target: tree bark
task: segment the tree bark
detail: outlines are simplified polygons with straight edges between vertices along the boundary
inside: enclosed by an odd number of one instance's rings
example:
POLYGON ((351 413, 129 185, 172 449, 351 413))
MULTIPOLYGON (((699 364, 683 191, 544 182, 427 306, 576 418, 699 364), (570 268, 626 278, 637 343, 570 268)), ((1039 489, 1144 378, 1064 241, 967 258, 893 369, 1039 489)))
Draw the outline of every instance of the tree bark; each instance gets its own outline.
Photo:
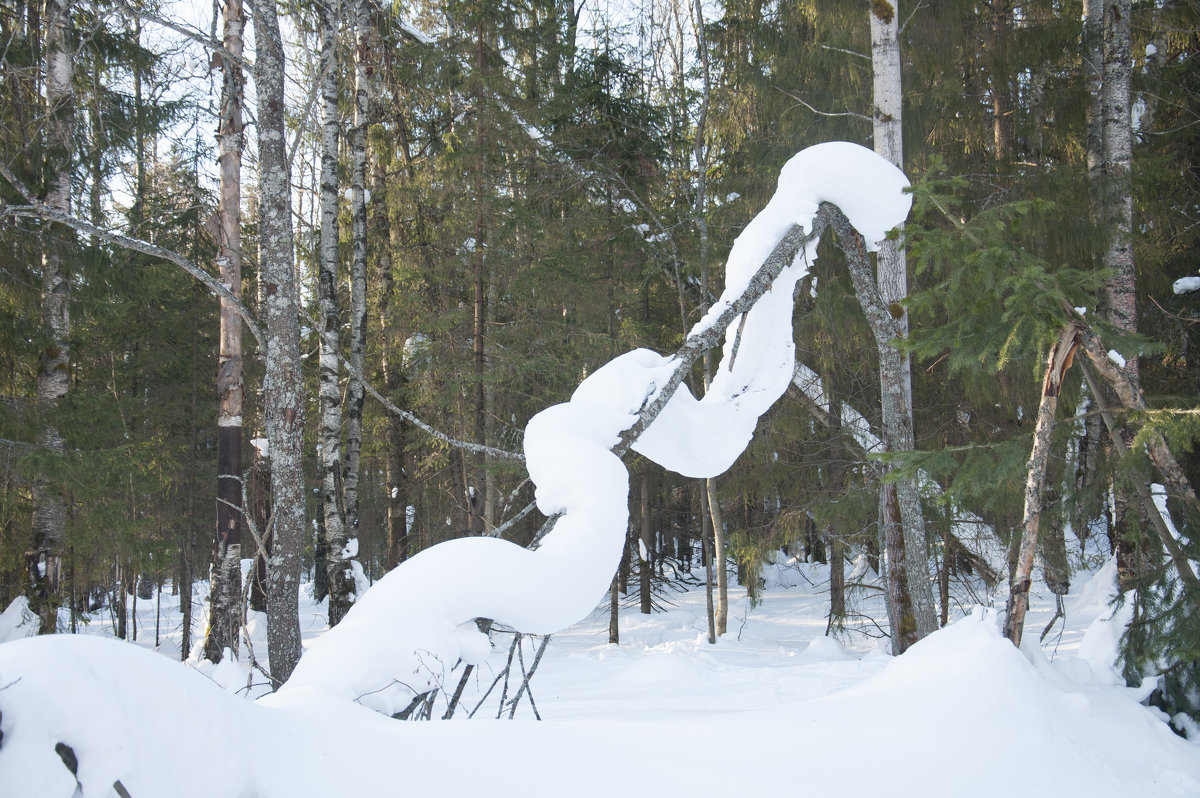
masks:
POLYGON ((706 603, 706 614, 709 644, 715 644, 718 637, 716 629, 714 591, 711 515, 708 510, 707 480, 703 480, 701 484, 700 496, 701 518, 701 536, 702 554, 705 571, 706 603))
MULTIPOLYGON (((871 328, 880 360, 883 433, 883 443, 886 452, 906 452, 914 449, 911 413, 906 401, 901 381, 902 367, 900 353, 891 343, 898 335, 895 317, 888 309, 873 278, 863 239, 839 210, 831 215, 831 223, 842 244, 857 298, 871 328)), ((904 549, 902 563, 889 556, 889 575, 896 566, 904 568, 916 629, 916 641, 937 630, 937 616, 928 569, 928 549, 918 487, 914 479, 909 476, 888 484, 895 489, 895 514, 888 507, 893 503, 889 498, 881 503, 881 518, 885 523, 885 531, 895 519, 900 523, 904 549)))
MULTIPOLYGON (((350 338, 348 358, 351 374, 348 382, 345 414, 346 444, 344 474, 345 534, 347 538, 357 538, 359 523, 359 488, 362 441, 362 416, 365 392, 362 376, 364 367, 367 318, 366 305, 367 227, 365 194, 367 153, 367 132, 370 122, 370 84, 372 68, 368 60, 372 45, 371 36, 370 4, 362 0, 357 0, 356 7, 354 121, 349 138, 351 161, 350 191, 351 230, 350 298, 350 338)), ((331 563, 336 558, 349 563, 339 547, 336 551, 331 543, 330 549, 331 563)))
POLYGON ((260 264, 263 285, 266 344, 263 397, 266 411, 266 434, 272 466, 272 546, 268 570, 268 645, 272 678, 279 684, 290 675, 301 654, 298 596, 301 557, 306 533, 304 483, 300 460, 303 425, 302 369, 299 346, 298 299, 294 273, 291 193, 284 109, 284 57, 275 0, 261 0, 252 7, 257 50, 254 68, 258 98, 258 131, 260 174, 260 264))
MULTIPOLYGON (((391 245, 394 231, 389 215, 386 191, 386 179, 382 161, 376 161, 374 189, 379 198, 375 206, 379 242, 379 318, 382 337, 381 368, 384 383, 383 390, 396 404, 407 405, 405 365, 402 344, 398 339, 392 317, 392 302, 396 291, 392 273, 391 245)), ((408 506, 409 502, 408 477, 405 467, 405 455, 407 432, 405 419, 390 413, 384 422, 384 453, 387 551, 385 564, 389 571, 408 557, 408 506)))
MULTIPOLYGON (((887 451, 905 451, 913 449, 911 367, 907 354, 902 354, 890 343, 893 338, 906 338, 908 331, 907 312, 901 301, 907 296, 906 256, 897 239, 887 239, 879 245, 876 281, 881 308, 886 308, 886 316, 876 313, 872 326, 880 353, 881 408, 887 451)), ((900 580, 899 568, 905 569, 907 589, 896 583, 886 594, 894 601, 909 596, 914 602, 911 612, 916 625, 914 642, 937 630, 935 602, 929 585, 927 547, 916 485, 882 484, 880 498, 885 541, 895 543, 898 534, 904 536, 904 559, 889 555, 888 579, 900 580), (901 524, 900 531, 890 528, 895 521, 901 524)), ((901 63, 898 36, 898 8, 895 3, 872 2, 870 18, 872 49, 873 103, 872 119, 875 151, 898 167, 903 168, 901 63)), ((889 615, 902 621, 910 612, 908 608, 897 608, 889 615)), ((894 642, 906 640, 907 632, 893 636, 894 642)), ((908 645, 901 641, 895 653, 900 653, 908 645)), ((863 297, 856 281, 856 293, 861 304, 863 297)), ((874 315, 867 311, 868 321, 874 315)))
POLYGON ((719 637, 727 632, 728 606, 728 577, 726 563, 726 553, 724 523, 714 478, 705 479, 708 507, 712 522, 713 544, 713 559, 712 566, 715 573, 716 597, 715 620, 715 631, 719 637))
MULTIPOLYGON (((1103 42, 1103 0, 1084 0, 1082 6, 1081 62, 1088 101, 1085 114, 1086 124, 1086 158, 1089 193, 1089 219, 1098 230, 1104 227, 1104 120, 1102 84, 1104 55, 1103 42)), ((1105 445, 1101 419, 1094 414, 1089 414, 1084 423, 1075 480, 1077 489, 1084 496, 1083 489, 1094 484, 1098 473, 1097 468, 1105 445)), ((1076 510, 1074 521, 1076 534, 1087 537, 1094 521, 1107 511, 1103 502, 1080 503, 1076 510)))
POLYGON ((609 596, 609 615, 608 642, 615 645, 620 643, 619 626, 619 574, 615 573, 610 587, 609 596))
MULTIPOLYGON (((844 493, 847 456, 844 440, 845 433, 842 426, 841 401, 840 394, 831 389, 829 393, 829 451, 830 455, 829 488, 831 495, 839 497, 844 493)), ((830 543, 830 610, 827 631, 833 627, 841 628, 846 612, 845 603, 844 545, 840 533, 831 526, 824 531, 830 543)))
MULTIPOLYGON (((73 61, 70 33, 71 0, 47 0, 44 17, 45 37, 47 122, 45 132, 47 181, 46 204, 55 211, 71 214, 71 181, 74 126, 73 61)), ((39 407, 50 417, 67 394, 70 378, 69 261, 76 237, 68 228, 50 224, 42 236, 42 324, 48 346, 40 354, 36 390, 39 407)), ((66 500, 60 490, 43 477, 37 477, 32 484, 32 515, 33 545, 25 560, 30 578, 29 593, 31 609, 39 615, 41 634, 57 632, 57 612, 60 602, 61 563, 66 521, 66 500)), ((40 447, 60 458, 65 452, 65 444, 55 423, 46 423, 38 433, 40 447)))
POLYGON ((1010 580, 1010 593, 1007 601, 1004 633, 1016 646, 1020 646, 1025 615, 1028 609, 1034 556, 1037 550, 1039 526, 1043 508, 1043 490, 1058 401, 1065 372, 1070 366, 1078 346, 1075 326, 1068 324, 1048 354, 1032 449, 1028 464, 1024 498, 1024 511, 1020 541, 1015 570, 1010 580))
POLYGON ((643 470, 640 480, 640 532, 638 554, 640 597, 640 609, 642 614, 652 614, 652 536, 650 512, 649 487, 649 475, 648 470, 643 470))
MULTIPOLYGON (((1131 0, 1105 0, 1103 19, 1103 145, 1105 226, 1110 235, 1103 265, 1113 273, 1107 284, 1107 320, 1121 331, 1136 332, 1136 294, 1131 234, 1132 230, 1132 191, 1131 172, 1132 150, 1131 97, 1131 0)), ((1137 353, 1128 353, 1126 357, 1125 373, 1136 386, 1140 381, 1137 353)))
MULTIPOLYGON (((485 336, 487 306, 486 301, 486 267, 485 185, 484 181, 486 162, 484 150, 487 139, 487 128, 484 117, 486 99, 484 82, 486 35, 482 14, 476 30, 475 73, 474 77, 475 121, 474 144, 476 149, 474 171, 475 216, 473 236, 474 242, 471 258, 474 294, 473 309, 473 438, 478 445, 486 445, 486 400, 485 379, 486 363, 485 336)), ((474 454, 473 472, 467 476, 468 529, 474 536, 485 532, 484 510, 486 503, 488 456, 483 450, 474 454)))
POLYGON ((318 5, 321 47, 319 65, 322 118, 322 138, 320 188, 320 229, 318 259, 318 303, 324 332, 319 345, 319 435, 324 552, 325 584, 328 597, 328 622, 331 627, 337 624, 348 610, 353 584, 346 576, 346 565, 341 555, 346 546, 346 532, 341 449, 342 415, 339 359, 335 347, 341 331, 338 297, 339 184, 338 177, 339 138, 337 36, 341 5, 334 1, 327 6, 318 5))
POLYGON ((1011 0, 992 0, 992 36, 990 44, 991 50, 991 100, 992 106, 994 159, 1001 167, 1009 161, 1012 155, 1013 127, 1011 115, 1012 93, 1009 64, 1009 41, 1012 18, 1011 0))
MULTIPOLYGON (((240 624, 242 509, 243 390, 242 369, 242 319, 229 299, 219 299, 219 345, 216 384, 218 398, 217 485, 215 551, 211 581, 208 629, 205 636, 204 657, 213 662, 220 662, 226 647, 237 656, 240 624)), ((244 79, 241 63, 245 19, 241 0, 225 0, 223 45, 230 55, 221 59, 223 75, 219 137, 220 196, 218 214, 218 263, 221 281, 238 300, 241 296, 240 177, 243 142, 242 110, 244 79)))

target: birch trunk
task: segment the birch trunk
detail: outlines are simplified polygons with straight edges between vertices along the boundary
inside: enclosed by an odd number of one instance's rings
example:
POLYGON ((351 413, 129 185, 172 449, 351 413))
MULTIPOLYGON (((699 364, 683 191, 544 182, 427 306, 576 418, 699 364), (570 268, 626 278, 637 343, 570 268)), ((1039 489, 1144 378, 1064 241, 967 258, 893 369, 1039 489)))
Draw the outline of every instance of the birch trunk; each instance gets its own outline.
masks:
POLYGON ((268 563, 268 645, 272 677, 278 684, 288 678, 301 654, 298 595, 301 558, 305 537, 305 501, 301 454, 303 413, 297 296, 294 269, 289 166, 286 145, 284 102, 284 57, 275 0, 261 0, 252 7, 257 50, 254 67, 258 100, 258 132, 260 175, 260 262, 266 332, 266 344, 263 398, 266 411, 266 434, 272 466, 272 545, 268 563))
MULTIPOLYGON (((362 416, 365 394, 362 382, 356 375, 363 375, 367 317, 365 296, 366 285, 367 238, 365 189, 367 154, 367 131, 369 124, 369 86, 371 68, 367 60, 371 48, 369 3, 359 0, 356 7, 355 90, 354 119, 349 138, 351 159, 350 196, 352 254, 350 268, 350 337, 348 359, 352 372, 348 383, 345 415, 346 445, 344 474, 345 534, 347 538, 357 538, 359 523, 359 487, 362 441, 362 416)), ((330 565, 340 560, 344 567, 349 558, 330 542, 330 565)))
MULTIPOLYGON (((1137 331, 1134 265, 1131 239, 1132 223, 1132 191, 1131 172, 1132 150, 1131 101, 1131 0, 1105 0, 1103 19, 1103 145, 1105 226, 1111 236, 1104 256, 1104 266, 1112 272, 1107 287, 1107 320, 1119 329, 1131 332, 1137 331)), ((1127 353, 1125 371, 1135 385, 1140 383, 1138 361, 1134 353, 1127 353)))
MULTIPOLYGON (((885 452, 911 452, 914 448, 911 413, 902 388, 902 362, 899 351, 890 342, 899 336, 895 318, 885 305, 872 275, 863 239, 840 212, 833 215, 831 222, 842 244, 857 298, 871 328, 880 360, 883 439, 885 452)), ((903 565, 889 557, 888 573, 898 566, 904 568, 916 629, 916 641, 937 630, 937 615, 928 568, 928 549, 918 487, 913 478, 902 478, 894 481, 896 512, 892 512, 887 501, 881 502, 887 527, 898 516, 904 545, 903 565)))
MULTIPOLYGON (((863 306, 875 334, 880 355, 881 412, 887 451, 910 451, 914 448, 912 411, 911 370, 909 359, 890 344, 893 338, 905 338, 908 333, 907 311, 900 302, 907 296, 906 255, 896 239, 883 241, 878 254, 876 282, 880 306, 874 313, 863 306)), ((885 523, 885 540, 892 521, 899 518, 900 530, 891 530, 893 542, 898 532, 904 539, 904 559, 889 557, 888 579, 899 579, 898 568, 904 568, 908 591, 888 589, 891 600, 907 595, 914 602, 911 612, 916 624, 916 640, 924 637, 937 629, 936 609, 929 581, 927 544, 916 483, 907 481, 884 485, 881 491, 881 517, 885 523), (889 506, 894 500, 897 512, 889 506)), ((903 169, 901 65, 898 36, 898 6, 881 0, 871 3, 870 21, 872 48, 873 100, 872 120, 875 152, 903 169)), ((894 619, 902 619, 908 612, 907 608, 894 613, 894 619)), ((855 286, 861 304, 865 297, 856 279, 855 286)))
POLYGON ((322 118, 322 141, 320 187, 320 229, 318 259, 318 303, 324 332, 319 345, 319 422, 322 516, 326 546, 325 561, 329 626, 337 625, 348 609, 352 582, 346 578, 346 567, 340 554, 346 547, 346 535, 341 448, 342 418, 339 357, 334 347, 341 330, 337 293, 338 284, 339 192, 338 170, 339 128, 336 43, 340 4, 335 2, 327 6, 318 5, 321 46, 319 65, 322 118))
POLYGON ((1043 508, 1043 493, 1058 400, 1065 371, 1070 367, 1077 345, 1074 325, 1068 325, 1048 355, 1031 453, 1027 466, 1022 529, 1015 570, 1010 581, 1010 593, 1007 601, 1004 633, 1016 646, 1020 646, 1025 615, 1028 609, 1034 556, 1038 547, 1039 526, 1043 508))
MULTIPOLYGON (((48 178, 45 203, 52 209, 65 214, 71 214, 72 141, 74 130, 74 100, 72 90, 72 56, 70 40, 71 0, 48 0, 45 11, 46 97, 48 119, 45 135, 48 178)), ((68 392, 70 373, 69 261, 75 234, 63 226, 51 225, 42 238, 42 323, 48 344, 40 355, 37 379, 37 401, 43 412, 50 416, 68 392)), ((32 516, 33 546, 26 559, 30 577, 29 595, 31 606, 40 618, 40 634, 57 632, 57 610, 60 603, 61 559, 66 523, 66 501, 61 492, 40 476, 32 485, 32 516)), ((60 457, 65 453, 65 444, 57 427, 51 422, 39 432, 39 445, 46 451, 60 457)))
MULTIPOLYGON (((236 658, 238 650, 238 629, 240 625, 242 508, 243 390, 241 349, 242 319, 231 302, 223 298, 219 302, 219 346, 216 385, 218 400, 218 459, 216 548, 212 571, 208 627, 205 634, 204 657, 213 662, 220 662, 227 647, 236 658)), ((223 47, 232 55, 221 58, 223 77, 218 143, 219 151, 220 187, 217 261, 222 280, 236 299, 241 297, 240 176, 243 141, 242 112, 244 77, 238 58, 242 55, 245 20, 241 0, 227 0, 224 11, 223 47)))
MULTIPOLYGON (((1131 23, 1131 0, 1104 0, 1102 35, 1103 43, 1102 106, 1103 143, 1102 162, 1103 228, 1109 236, 1102 263, 1110 274, 1106 288, 1105 319, 1120 331, 1136 332, 1136 290, 1131 236, 1132 224, 1131 23)), ((1114 482, 1110 539, 1117 555, 1119 584, 1126 590, 1137 582, 1138 561, 1146 555, 1139 551, 1134 519, 1129 517, 1132 502, 1124 489, 1114 482)), ((1136 386, 1140 381, 1137 353, 1126 353, 1126 375, 1136 386)), ((1124 445, 1128 446, 1133 434, 1127 430, 1122 435, 1124 445)))

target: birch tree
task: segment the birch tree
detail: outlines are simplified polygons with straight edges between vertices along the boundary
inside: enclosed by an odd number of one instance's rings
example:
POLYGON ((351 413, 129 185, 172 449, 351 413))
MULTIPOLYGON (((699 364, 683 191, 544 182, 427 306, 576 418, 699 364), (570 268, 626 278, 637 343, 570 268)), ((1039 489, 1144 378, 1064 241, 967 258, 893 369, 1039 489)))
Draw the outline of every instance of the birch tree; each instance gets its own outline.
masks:
MULTIPOLYGON (((204 656, 213 662, 220 662, 226 647, 237 655, 240 618, 242 501, 243 393, 241 345, 242 321, 234 303, 222 296, 220 303, 218 369, 216 384, 218 399, 218 473, 216 503, 216 547, 213 565, 208 628, 205 635, 204 656)), ((224 11, 223 44, 226 52, 219 58, 223 75, 218 136, 220 180, 217 238, 220 279, 236 299, 241 297, 241 198, 240 177, 243 142, 242 113, 244 78, 241 62, 245 17, 241 0, 226 0, 224 11)))
MULTIPOLYGON (((1105 222, 1110 235, 1104 258, 1104 266, 1112 272, 1107 288, 1107 319, 1117 328, 1129 332, 1136 332, 1136 298, 1133 255, 1131 238, 1133 213, 1131 172, 1132 156, 1131 91, 1131 0, 1105 0, 1103 11, 1103 74, 1102 85, 1104 192, 1105 222)), ((1126 358, 1126 370, 1136 385, 1139 381, 1138 358, 1131 352, 1126 358)))
MULTIPOLYGON (((911 477, 881 484, 880 517, 889 553, 887 572, 890 583, 896 579, 895 569, 904 568, 914 624, 912 635, 895 633, 906 626, 902 619, 908 608, 888 607, 893 621, 893 647, 896 654, 937 629, 936 608, 928 575, 928 552, 919 493, 911 477), (902 547, 903 559, 893 556, 902 547)), ((903 169, 902 100, 897 6, 884 0, 873 0, 870 11, 873 87, 872 123, 875 152, 903 169)), ((887 451, 913 450, 911 368, 907 354, 884 358, 884 343, 880 343, 880 371, 884 440, 887 451)), ((907 269, 904 253, 897 239, 883 241, 878 254, 876 279, 881 299, 894 321, 895 338, 905 338, 908 332, 907 312, 901 302, 907 295, 907 269)), ((877 338, 884 329, 871 324, 877 338)), ((889 589, 889 600, 900 594, 889 589)))
MULTIPOLYGON (((354 114, 349 139, 351 165, 350 180, 351 244, 349 324, 350 328, 349 359, 351 374, 347 390, 346 425, 346 455, 344 483, 347 537, 356 537, 358 533, 359 503, 358 496, 362 441, 362 413, 365 393, 360 376, 363 372, 367 329, 366 293, 367 241, 366 198, 367 134, 370 118, 371 50, 378 45, 371 35, 370 4, 364 0, 357 0, 354 5, 355 44, 354 57, 354 114)), ((340 557, 342 553, 331 544, 331 556, 340 557)))
POLYGON ((320 224, 318 262, 318 303, 324 332, 319 345, 319 383, 321 482, 322 508, 326 546, 325 562, 329 598, 328 615, 330 626, 335 625, 347 611, 349 591, 341 554, 346 544, 342 449, 342 403, 340 381, 340 363, 336 346, 341 327, 338 300, 339 183, 338 174, 339 133, 337 39, 341 3, 334 0, 318 5, 320 40, 319 78, 322 127, 320 189, 320 224))
MULTIPOLYGON (((1118 330, 1137 333, 1136 291, 1132 242, 1132 203, 1131 42, 1131 0, 1104 0, 1101 11, 1102 58, 1100 120, 1102 135, 1101 158, 1102 168, 1100 194, 1102 224, 1108 235, 1102 264, 1110 272, 1103 303, 1106 320, 1118 330)), ((1131 499, 1121 485, 1114 483, 1110 537, 1117 554, 1119 581, 1125 587, 1132 586, 1138 566, 1136 523, 1129 516, 1131 499)), ((1139 363, 1135 352, 1125 357, 1127 374, 1135 385, 1140 385, 1139 363)))
MULTIPOLYGON (((46 205, 55 210, 69 215, 72 209, 71 186, 72 139, 74 134, 73 61, 70 31, 71 0, 48 0, 45 11, 46 127, 45 135, 47 180, 46 205)), ((67 395, 70 379, 69 263, 74 243, 74 233, 64 226, 48 225, 42 236, 41 315, 46 344, 40 356, 37 377, 37 400, 39 406, 49 417, 67 395)), ((45 477, 39 477, 34 483, 32 521, 34 544, 26 559, 31 583, 31 604, 41 620, 40 632, 46 634, 56 632, 61 570, 61 556, 67 514, 65 497, 45 477)), ((56 424, 50 420, 41 427, 38 443, 48 452, 60 457, 65 453, 65 444, 56 424)))

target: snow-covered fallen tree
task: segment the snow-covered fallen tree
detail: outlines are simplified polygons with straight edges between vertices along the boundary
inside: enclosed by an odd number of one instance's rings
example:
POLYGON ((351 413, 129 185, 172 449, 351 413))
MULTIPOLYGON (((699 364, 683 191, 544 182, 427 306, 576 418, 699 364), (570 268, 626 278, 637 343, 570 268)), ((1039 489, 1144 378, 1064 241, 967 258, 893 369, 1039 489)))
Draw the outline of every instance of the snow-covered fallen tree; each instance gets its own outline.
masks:
POLYGON ((713 477, 728 469, 749 443, 758 419, 788 389, 795 368, 791 318, 795 284, 809 272, 823 228, 841 212, 868 242, 877 242, 906 218, 910 204, 905 176, 889 162, 861 146, 835 141, 805 149, 784 165, 775 195, 736 240, 728 258, 724 293, 690 332, 680 352, 668 357, 642 348, 617 357, 584 380, 568 402, 552 406, 531 419, 525 432, 525 455, 539 510, 557 521, 538 549, 530 550, 496 538, 463 538, 437 545, 408 560, 377 583, 336 627, 313 643, 278 695, 289 701, 299 691, 328 693, 391 714, 404 710, 415 696, 439 686, 459 659, 474 664, 489 651, 489 641, 474 625, 475 618, 490 618, 525 633, 544 634, 559 630, 589 613, 608 586, 621 556, 628 520, 628 472, 619 457, 630 447, 662 466, 689 477, 713 477), (698 401, 682 383, 692 364, 725 332, 722 360, 706 395, 698 401))

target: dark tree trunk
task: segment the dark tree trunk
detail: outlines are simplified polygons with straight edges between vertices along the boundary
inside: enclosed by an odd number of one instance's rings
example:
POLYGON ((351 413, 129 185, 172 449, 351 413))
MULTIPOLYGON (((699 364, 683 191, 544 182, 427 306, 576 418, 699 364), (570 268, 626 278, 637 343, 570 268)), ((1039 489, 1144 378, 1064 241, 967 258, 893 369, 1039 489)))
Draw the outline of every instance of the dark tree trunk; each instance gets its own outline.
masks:
POLYGON ((640 598, 640 609, 643 614, 652 614, 652 608, 652 529, 651 525, 649 487, 650 482, 648 471, 643 470, 640 479, 640 493, 641 521, 638 553, 640 598))

